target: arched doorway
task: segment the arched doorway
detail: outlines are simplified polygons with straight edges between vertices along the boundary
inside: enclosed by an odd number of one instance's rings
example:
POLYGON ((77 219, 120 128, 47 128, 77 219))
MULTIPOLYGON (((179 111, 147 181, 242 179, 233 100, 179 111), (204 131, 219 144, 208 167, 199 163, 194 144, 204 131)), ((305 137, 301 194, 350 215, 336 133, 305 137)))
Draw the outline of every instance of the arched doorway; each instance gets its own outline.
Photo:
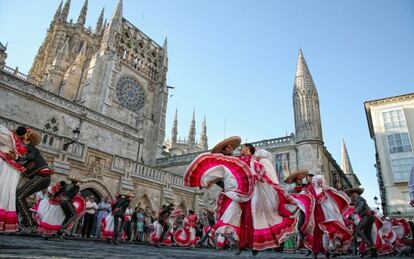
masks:
POLYGON ((101 196, 93 189, 91 188, 87 188, 82 190, 81 189, 80 194, 81 196, 86 199, 86 197, 88 197, 92 195, 94 196, 94 200, 98 205, 102 198, 103 197, 99 197, 101 196))
POLYGON ((184 203, 185 202, 181 202, 179 206, 178 204, 178 209, 180 209, 182 214, 185 215, 187 215, 187 209, 184 203))
POLYGON ((153 209, 154 209, 150 200, 146 194, 144 194, 135 205, 136 206, 137 206, 146 210, 153 211, 153 209))

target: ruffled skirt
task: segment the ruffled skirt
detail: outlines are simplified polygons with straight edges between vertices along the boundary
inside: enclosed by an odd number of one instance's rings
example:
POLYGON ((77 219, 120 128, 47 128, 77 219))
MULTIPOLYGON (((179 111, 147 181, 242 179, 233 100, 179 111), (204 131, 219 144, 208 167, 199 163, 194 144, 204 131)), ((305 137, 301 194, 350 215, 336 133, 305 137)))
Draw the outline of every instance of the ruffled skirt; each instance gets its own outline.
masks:
POLYGON ((16 232, 18 228, 18 223, 16 211, 16 191, 18 183, 20 176, 20 172, 8 164, 7 162, 0 158, 0 232, 16 232))

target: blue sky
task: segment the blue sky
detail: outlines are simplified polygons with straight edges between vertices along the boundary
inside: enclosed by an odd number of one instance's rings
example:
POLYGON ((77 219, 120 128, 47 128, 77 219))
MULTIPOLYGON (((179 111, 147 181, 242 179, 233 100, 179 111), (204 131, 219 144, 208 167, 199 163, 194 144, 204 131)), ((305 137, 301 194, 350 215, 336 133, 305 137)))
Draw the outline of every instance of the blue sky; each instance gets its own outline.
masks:
MULTIPOLYGON (((196 110, 197 126, 197 135, 200 131, 202 118, 206 114, 210 148, 225 135, 240 135, 244 140, 251 141, 281 137, 294 131, 292 95, 298 48, 302 49, 319 93, 324 140, 328 149, 340 164, 341 140, 345 139, 353 167, 367 191, 365 196, 372 205, 375 194, 379 197, 374 165, 374 144, 369 135, 363 104, 367 100, 408 93, 414 90, 413 62, 414 58, 414 1, 407 0, 383 1, 379 0, 365 1, 257 0, 226 0, 195 1, 191 0, 160 0, 156 1, 124 0, 124 17, 161 45, 168 36, 169 71, 168 84, 175 87, 168 104, 167 131, 169 136, 175 107, 178 109, 179 125, 179 135, 185 137, 188 132, 193 106, 196 110)), ((44 36, 59 2, 50 0, 35 1, 21 0, 8 1, 0 0, 0 41, 8 44, 8 65, 12 67, 19 66, 20 70, 27 73, 44 36)), ((86 24, 94 27, 102 6, 106 9, 105 17, 109 19, 116 5, 116 0, 90 0, 86 24)), ((83 0, 73 0, 69 18, 77 19, 83 0)))

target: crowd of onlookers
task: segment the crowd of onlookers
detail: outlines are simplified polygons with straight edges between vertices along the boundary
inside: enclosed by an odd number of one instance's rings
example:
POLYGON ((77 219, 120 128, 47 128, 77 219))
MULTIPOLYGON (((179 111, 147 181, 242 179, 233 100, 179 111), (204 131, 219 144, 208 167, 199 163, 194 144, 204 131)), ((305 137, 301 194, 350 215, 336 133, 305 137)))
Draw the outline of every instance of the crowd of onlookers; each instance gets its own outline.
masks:
MULTIPOLYGON (((72 235, 78 237, 101 239, 100 229, 101 227, 101 222, 111 211, 111 201, 108 197, 104 197, 98 204, 95 200, 95 197, 92 195, 85 198, 86 202, 86 212, 77 222, 72 230, 72 235)), ((139 204, 134 208, 128 207, 125 214, 125 218, 123 226, 123 232, 121 236, 123 240, 129 241, 148 242, 150 234, 153 230, 152 224, 157 220, 157 212, 147 206, 143 207, 139 204)), ((182 226, 185 215, 183 214, 178 216, 173 225, 173 229, 174 231, 182 226)), ((204 226, 203 222, 205 221, 203 215, 196 226, 197 236, 202 237, 202 230, 204 226)))

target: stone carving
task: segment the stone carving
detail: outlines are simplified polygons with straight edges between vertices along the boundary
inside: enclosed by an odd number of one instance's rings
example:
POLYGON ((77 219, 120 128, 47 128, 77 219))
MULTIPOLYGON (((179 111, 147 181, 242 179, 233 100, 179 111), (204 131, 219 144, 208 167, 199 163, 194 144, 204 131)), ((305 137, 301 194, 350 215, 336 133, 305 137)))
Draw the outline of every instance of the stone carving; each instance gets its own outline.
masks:
POLYGON ((95 156, 90 156, 89 159, 87 169, 87 173, 86 175, 93 178, 102 179, 103 177, 103 172, 105 171, 106 167, 106 160, 102 158, 95 156))

